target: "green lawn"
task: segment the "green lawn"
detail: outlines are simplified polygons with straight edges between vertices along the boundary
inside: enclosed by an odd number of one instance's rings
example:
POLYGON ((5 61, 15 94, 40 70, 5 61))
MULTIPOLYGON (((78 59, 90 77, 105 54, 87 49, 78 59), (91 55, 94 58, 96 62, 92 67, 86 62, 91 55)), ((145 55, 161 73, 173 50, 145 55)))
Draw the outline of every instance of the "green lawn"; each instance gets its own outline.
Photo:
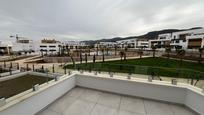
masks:
MULTIPOLYGON (((100 62, 94 63, 96 64, 91 63, 85 64, 86 63, 76 65, 76 69, 94 70, 101 71, 105 71, 122 72, 127 73, 144 74, 148 75, 151 74, 155 74, 159 76, 173 77, 190 78, 199 78, 204 79, 203 74, 204 76, 204 64, 200 64, 192 62, 183 61, 181 65, 179 60, 168 59, 164 58, 143 58, 141 59, 132 59, 125 61, 119 61, 121 60, 116 61, 100 62)), ((67 68, 72 69, 74 68, 73 65, 68 65, 67 68)))

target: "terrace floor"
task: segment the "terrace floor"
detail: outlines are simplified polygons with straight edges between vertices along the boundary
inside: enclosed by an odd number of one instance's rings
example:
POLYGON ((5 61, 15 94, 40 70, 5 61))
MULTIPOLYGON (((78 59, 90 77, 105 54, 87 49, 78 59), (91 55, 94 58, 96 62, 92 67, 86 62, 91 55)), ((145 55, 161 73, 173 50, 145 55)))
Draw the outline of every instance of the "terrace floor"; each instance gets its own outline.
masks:
POLYGON ((57 100, 42 111, 37 114, 38 115, 196 115, 195 113, 188 109, 182 106, 178 105, 174 105, 172 104, 149 100, 140 98, 132 97, 121 95, 110 93, 95 90, 78 87, 76 87, 59 99, 57 100))

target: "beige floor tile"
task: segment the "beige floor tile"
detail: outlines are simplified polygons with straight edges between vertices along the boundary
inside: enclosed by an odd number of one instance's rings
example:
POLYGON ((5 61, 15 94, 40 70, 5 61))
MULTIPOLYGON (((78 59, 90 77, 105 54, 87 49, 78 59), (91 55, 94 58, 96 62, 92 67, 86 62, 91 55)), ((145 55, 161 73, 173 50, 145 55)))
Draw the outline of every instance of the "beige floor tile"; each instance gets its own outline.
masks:
POLYGON ((45 110, 37 114, 38 115, 60 115, 58 113, 47 109, 48 110, 45 110))
POLYGON ((144 106, 143 100, 138 98, 128 97, 122 96, 120 108, 122 110, 133 112, 142 114, 146 114, 144 106))
POLYGON ((191 111, 187 108, 182 106, 174 105, 170 105, 170 106, 173 111, 175 115, 197 115, 191 111))
POLYGON ((73 103, 70 107, 65 110, 64 115, 89 115, 95 104, 95 103, 79 99, 77 101, 73 103))
POLYGON ((84 93, 86 89, 79 87, 77 87, 73 89, 66 94, 67 95, 73 97, 78 98, 84 93))
POLYGON ((145 107, 147 114, 148 115, 174 115, 174 114, 169 105, 165 103, 158 102, 156 101, 144 100, 145 107))
POLYGON ((112 108, 108 106, 97 104, 94 108, 91 113, 91 115, 117 115, 117 109, 116 108, 112 108))
POLYGON ((127 111, 121 110, 119 111, 119 115, 143 115, 141 114, 135 113, 127 111))
POLYGON ((83 94, 83 95, 80 96, 80 100, 81 99, 87 100, 93 102, 97 102, 102 92, 94 90, 87 89, 83 94))
POLYGON ((97 103, 108 106, 116 108, 120 108, 119 107, 121 96, 115 94, 107 93, 102 93, 99 98, 97 103))

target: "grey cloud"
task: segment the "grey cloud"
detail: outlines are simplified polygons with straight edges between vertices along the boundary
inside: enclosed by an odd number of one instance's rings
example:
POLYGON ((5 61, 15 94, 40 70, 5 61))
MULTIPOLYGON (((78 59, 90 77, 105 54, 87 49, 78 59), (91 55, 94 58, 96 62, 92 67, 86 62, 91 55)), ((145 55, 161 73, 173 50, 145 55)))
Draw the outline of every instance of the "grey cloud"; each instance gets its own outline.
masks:
POLYGON ((89 1, 81 0, 12 0, 0 0, 0 39, 7 39, 10 34, 14 34, 19 33, 20 35, 29 37, 35 39, 40 39, 43 37, 55 37, 59 39, 73 40, 96 39, 104 38, 108 38, 116 36, 122 36, 137 35, 145 33, 152 30, 156 30, 166 28, 186 28, 196 26, 204 26, 204 14, 202 13, 204 4, 204 0, 100 0, 87 0, 89 1))

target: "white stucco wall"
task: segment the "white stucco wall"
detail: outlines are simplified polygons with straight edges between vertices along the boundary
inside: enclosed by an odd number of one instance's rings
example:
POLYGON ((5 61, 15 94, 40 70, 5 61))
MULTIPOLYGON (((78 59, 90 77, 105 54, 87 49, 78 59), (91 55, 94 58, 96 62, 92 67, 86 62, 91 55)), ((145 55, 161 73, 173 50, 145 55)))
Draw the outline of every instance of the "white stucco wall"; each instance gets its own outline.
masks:
POLYGON ((201 114, 202 115, 204 115, 204 93, 202 93, 201 89, 185 84, 172 85, 172 84, 164 82, 154 81, 153 83, 146 80, 127 80, 126 77, 120 78, 111 78, 107 76, 103 77, 102 77, 90 75, 83 76, 85 75, 76 75, 76 82, 78 86, 79 86, 96 89, 104 91, 112 92, 125 95, 136 96, 144 98, 158 100, 182 104, 201 114))
MULTIPOLYGON (((70 77, 63 78, 58 81, 57 82, 53 81, 55 83, 46 84, 48 85, 41 88, 37 91, 31 93, 27 95, 20 98, 19 98, 20 100, 11 101, 10 104, 11 104, 13 105, 1 111, 0 109, 0 115, 33 115, 38 112, 51 103, 55 100, 60 97, 66 93, 75 86, 75 77, 73 76, 68 76, 70 77), (14 103, 17 102, 16 104, 12 104, 12 103, 14 103), (26 99, 23 99, 24 98, 26 99)), ((9 103, 7 103, 8 106, 9 104, 9 103)), ((2 107, 1 109, 3 109, 2 107)))

